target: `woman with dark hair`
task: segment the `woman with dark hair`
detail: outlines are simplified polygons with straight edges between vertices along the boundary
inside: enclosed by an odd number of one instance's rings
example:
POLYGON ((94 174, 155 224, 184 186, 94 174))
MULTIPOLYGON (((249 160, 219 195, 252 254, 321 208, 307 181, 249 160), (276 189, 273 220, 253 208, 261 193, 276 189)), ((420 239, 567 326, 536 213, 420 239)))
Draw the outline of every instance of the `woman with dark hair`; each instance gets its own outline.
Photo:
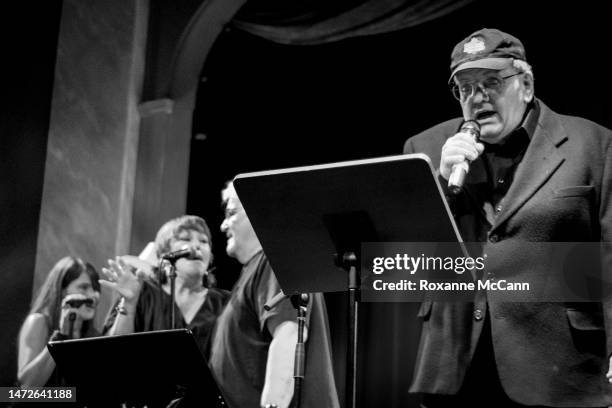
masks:
POLYGON ((99 276, 93 266, 78 258, 69 256, 61 259, 54 265, 33 301, 31 309, 22 326, 19 336, 18 363, 18 381, 25 386, 48 386, 60 384, 60 379, 54 374, 56 365, 46 346, 50 340, 61 340, 73 338, 93 337, 99 334, 92 325, 100 294, 99 276))
POLYGON ((189 328, 193 333, 204 355, 208 355, 211 332, 217 318, 229 298, 229 292, 211 286, 212 279, 209 273, 212 256, 211 233, 205 221, 198 216, 186 215, 167 221, 158 231, 155 241, 155 252, 158 259, 171 252, 190 248, 192 255, 175 260, 176 270, 174 304, 171 304, 170 283, 164 274, 157 272, 145 272, 142 262, 136 263, 134 257, 121 257, 109 261, 109 268, 101 269, 106 278, 100 282, 119 293, 123 297, 111 312, 105 326, 105 332, 112 335, 157 330, 172 329, 171 316, 173 307, 175 311, 175 328, 189 328))

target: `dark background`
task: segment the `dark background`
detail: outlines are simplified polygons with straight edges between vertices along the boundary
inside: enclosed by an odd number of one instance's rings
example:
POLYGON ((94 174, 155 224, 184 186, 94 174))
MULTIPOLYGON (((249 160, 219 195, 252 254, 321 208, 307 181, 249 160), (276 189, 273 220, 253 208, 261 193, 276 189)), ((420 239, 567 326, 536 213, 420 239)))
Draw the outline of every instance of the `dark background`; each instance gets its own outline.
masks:
MULTIPOLYGON (((502 29, 518 37, 525 45, 528 59, 534 70, 536 95, 557 112, 585 117, 612 128, 612 101, 606 97, 612 90, 602 52, 611 33, 601 5, 584 3, 548 8, 523 0, 506 3, 480 0, 442 18, 398 32, 352 39, 319 46, 289 46, 272 43, 237 30, 227 29, 215 44, 203 69, 194 118, 188 197, 188 212, 204 215, 213 230, 219 283, 228 289, 239 273, 239 265, 223 255, 225 238, 217 231, 222 218, 219 192, 225 182, 237 173, 400 154, 406 139, 437 123, 460 115, 460 108, 447 87, 451 51, 456 44, 472 32, 485 27, 502 29)), ((407 395, 418 341, 418 326, 415 320, 416 307, 412 304, 400 305, 363 304, 361 309, 358 396, 359 406, 417 406, 417 398, 407 395)), ((344 390, 346 296, 337 293, 326 295, 333 343, 335 371, 341 397, 344 390)))
MULTIPOLYGON (((351 39, 319 46, 290 46, 276 44, 234 29, 226 30, 215 44, 203 69, 194 116, 187 212, 204 215, 218 234, 215 238, 218 264, 223 265, 223 236, 217 231, 222 218, 219 193, 225 182, 239 173, 253 171, 400 154, 407 138, 437 123, 460 115, 460 108, 449 92, 447 84, 451 49, 470 33, 484 27, 497 28, 515 35, 525 44, 528 60, 534 69, 536 95, 557 112, 585 117, 612 128, 612 100, 606 97, 612 90, 608 67, 604 61, 608 38, 612 35, 603 7, 597 3, 536 8, 533 2, 520 0, 508 3, 480 0, 446 16, 399 32, 351 39)), ((219 276, 221 284, 229 284, 235 277, 219 276)))
MULTIPOLYGON (((220 286, 230 289, 238 273, 237 264, 224 255, 224 237, 217 231, 221 220, 220 191, 225 181, 242 172, 399 154, 406 138, 460 113, 459 108, 447 89, 449 55, 454 45, 475 30, 488 26, 508 31, 522 40, 535 73, 536 95, 556 111, 585 117, 612 128, 612 102, 608 60, 610 27, 604 3, 591 2, 552 6, 520 0, 509 3, 480 0, 437 20, 398 32, 315 46, 281 46, 230 28, 217 41, 204 67, 195 111, 190 169, 187 212, 204 216, 215 233, 214 246, 220 286)), ((0 275, 4 287, 0 299, 0 384, 11 384, 16 374, 16 342, 15 335, 28 309, 34 267, 55 57, 61 9, 61 0, 3 4, 0 22, 3 81, 0 115, 0 275)), ((147 63, 172 57, 173 50, 156 31, 176 32, 197 1, 173 2, 152 0, 147 63), (175 14, 163 13, 172 7, 175 14)), ((343 353, 344 298, 338 294, 328 296, 336 356, 343 353)), ((377 333, 381 341, 371 343, 360 364, 393 359, 386 351, 390 342, 404 341, 389 331, 377 333)), ((380 394, 386 393, 384 371, 364 371, 360 384, 380 384, 380 394)), ((407 353, 394 357, 409 360, 415 344, 403 344, 407 353)), ((342 363, 335 363, 342 387, 342 363)), ((147 71, 148 84, 160 74, 147 71)), ((144 95, 155 93, 145 86, 144 95)), ((363 318, 373 313, 365 308, 363 318)))
POLYGON ((29 309, 35 263, 39 216, 41 202, 55 60, 61 8, 61 0, 38 1, 35 6, 31 2, 4 2, 0 7, 0 43, 2 82, 0 105, 0 282, 2 286, 0 300, 0 386, 12 383, 16 379, 17 332, 29 309))

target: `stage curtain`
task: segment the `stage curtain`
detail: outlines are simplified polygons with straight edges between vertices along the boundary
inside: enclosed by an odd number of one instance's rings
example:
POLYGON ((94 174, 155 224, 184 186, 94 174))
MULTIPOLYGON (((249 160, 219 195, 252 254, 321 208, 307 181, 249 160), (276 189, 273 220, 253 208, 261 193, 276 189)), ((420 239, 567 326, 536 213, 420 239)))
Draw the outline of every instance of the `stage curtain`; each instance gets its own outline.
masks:
POLYGON ((294 45, 310 45, 331 42, 353 37, 387 33, 411 27, 445 15, 473 1, 473 0, 312 0, 297 1, 276 0, 251 0, 238 12, 232 23, 237 28, 278 43, 294 45))

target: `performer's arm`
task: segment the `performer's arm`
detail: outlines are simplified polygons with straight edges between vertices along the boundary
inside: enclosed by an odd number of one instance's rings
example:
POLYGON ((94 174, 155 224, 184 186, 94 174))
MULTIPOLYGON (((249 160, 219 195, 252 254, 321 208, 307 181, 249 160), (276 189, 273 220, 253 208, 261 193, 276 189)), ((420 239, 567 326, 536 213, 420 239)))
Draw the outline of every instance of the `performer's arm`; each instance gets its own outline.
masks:
POLYGON ((269 347, 266 371, 266 377, 261 399, 261 406, 272 404, 281 408, 285 408, 289 406, 293 397, 294 387, 293 368, 294 370, 294 357, 297 338, 298 326, 296 322, 292 321, 285 321, 276 326, 273 332, 273 339, 269 347))
POLYGON ((114 322, 107 334, 112 336, 117 335, 130 334, 134 332, 134 322, 136 311, 136 301, 130 300, 131 301, 122 300, 117 307, 118 307, 114 322))
POLYGON ((114 322, 107 334, 110 335, 116 335, 129 334, 134 332, 134 322, 137 304, 146 274, 142 269, 138 269, 131 267, 121 258, 117 258, 116 262, 110 259, 109 264, 110 268, 102 268, 102 272, 106 279, 100 279, 100 283, 121 295, 123 298, 118 307, 114 322))
POLYGON ((28 386, 43 386, 49 379, 56 365, 49 352, 46 345, 50 335, 45 318, 42 314, 39 313, 29 314, 24 323, 19 338, 18 369, 18 380, 21 385, 28 386))

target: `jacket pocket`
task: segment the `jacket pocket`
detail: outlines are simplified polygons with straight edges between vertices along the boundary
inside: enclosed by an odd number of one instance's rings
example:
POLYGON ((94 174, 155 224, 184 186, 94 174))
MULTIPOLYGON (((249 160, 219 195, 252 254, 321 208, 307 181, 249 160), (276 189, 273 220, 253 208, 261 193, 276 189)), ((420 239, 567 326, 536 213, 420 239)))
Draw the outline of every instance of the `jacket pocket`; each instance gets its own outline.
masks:
POLYGON ((588 196, 594 190, 593 186, 574 186, 553 190, 553 198, 574 197, 579 197, 588 196))
POLYGON ((603 317, 603 313, 593 312, 587 312, 575 309, 566 309, 567 315, 570 325, 574 328, 578 330, 604 330, 603 317))

